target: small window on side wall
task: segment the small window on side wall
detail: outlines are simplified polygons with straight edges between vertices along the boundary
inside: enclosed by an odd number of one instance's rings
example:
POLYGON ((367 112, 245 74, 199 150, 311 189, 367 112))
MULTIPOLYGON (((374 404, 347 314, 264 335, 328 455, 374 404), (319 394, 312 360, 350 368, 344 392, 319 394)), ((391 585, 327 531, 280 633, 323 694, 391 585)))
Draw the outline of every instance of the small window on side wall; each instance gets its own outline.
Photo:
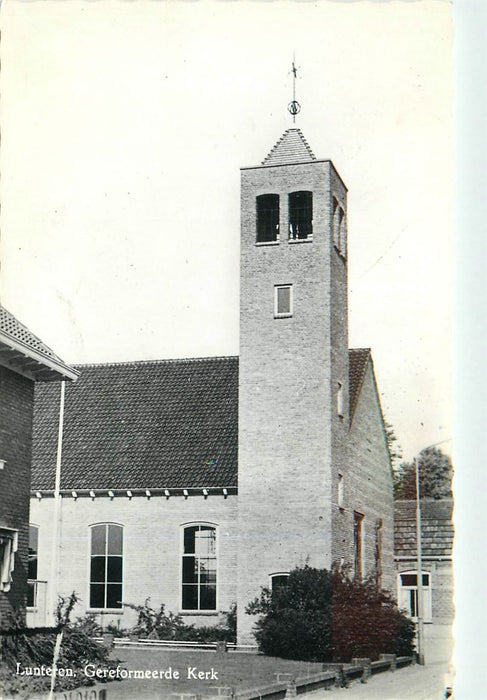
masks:
POLYGON ((311 191, 297 191, 289 194, 289 240, 299 240, 311 238, 313 233, 313 196, 311 191))
POLYGON ((285 572, 270 574, 270 584, 271 592, 273 593, 282 588, 287 587, 289 580, 289 573, 285 572))
POLYGON ((363 527, 364 515, 354 510, 354 578, 357 580, 362 580, 364 571, 363 570, 363 527))
POLYGON ((38 550, 39 530, 38 526, 30 525, 29 530, 28 566, 28 578, 27 601, 27 607, 37 607, 37 589, 38 567, 38 550))
POLYGON ((338 381, 337 394, 337 414, 340 418, 344 417, 345 408, 344 395, 344 388, 342 383, 338 381))
POLYGON ((0 528, 0 591, 6 593, 10 590, 15 561, 15 554, 17 550, 18 542, 18 531, 16 530, 6 529, 0 528))
POLYGON ((271 242, 277 242, 279 239, 279 195, 275 194, 263 194, 256 197, 257 219, 257 232, 256 241, 260 243, 271 242))
POLYGON ((293 294, 292 285, 276 285, 274 288, 274 314, 275 318, 282 318, 291 317, 293 313, 293 294))
POLYGON ((343 474, 339 473, 338 476, 337 499, 338 506, 340 509, 344 509, 344 478, 343 474))

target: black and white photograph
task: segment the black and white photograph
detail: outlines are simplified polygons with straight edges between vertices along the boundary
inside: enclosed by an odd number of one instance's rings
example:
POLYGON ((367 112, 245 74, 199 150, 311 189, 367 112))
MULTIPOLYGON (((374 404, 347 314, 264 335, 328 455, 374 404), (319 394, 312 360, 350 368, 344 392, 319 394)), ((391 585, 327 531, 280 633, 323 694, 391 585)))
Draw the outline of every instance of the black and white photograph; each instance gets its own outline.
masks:
POLYGON ((2 7, 1 69, 0 488, 0 698, 120 700, 251 700, 302 697, 318 700, 468 698, 455 692, 454 633, 456 604, 453 554, 456 530, 453 387, 454 239, 454 22, 451 2, 217 1, 7 0, 2 7))

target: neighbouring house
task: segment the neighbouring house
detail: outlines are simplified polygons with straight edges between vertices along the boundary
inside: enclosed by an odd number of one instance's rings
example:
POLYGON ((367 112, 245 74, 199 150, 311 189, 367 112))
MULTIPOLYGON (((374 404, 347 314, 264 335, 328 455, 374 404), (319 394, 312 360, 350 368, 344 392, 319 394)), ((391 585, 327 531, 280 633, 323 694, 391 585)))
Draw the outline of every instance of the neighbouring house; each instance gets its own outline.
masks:
MULTIPOLYGON (((252 641, 252 619, 244 609, 264 586, 285 585, 287 574, 298 564, 329 568, 334 561, 348 564, 357 578, 374 574, 385 588, 394 589, 392 472, 370 350, 348 348, 347 235, 347 189, 330 159, 316 159, 299 128, 288 129, 260 165, 241 169, 240 357, 168 360, 80 366, 80 381, 66 389, 60 498, 56 498, 54 483, 58 401, 54 388, 40 385, 36 394, 31 520, 38 548, 38 577, 64 595, 75 590, 81 598, 80 611, 97 612, 100 620, 127 627, 134 623, 134 612, 124 603, 141 603, 148 597, 195 624, 214 624, 237 601, 239 642, 252 641), (50 534, 57 500, 59 523, 58 562, 55 582, 50 581, 50 534)), ((46 613, 38 599, 30 609, 30 621, 42 621, 46 613)))
POLYGON ((74 381, 78 375, 77 371, 67 366, 41 341, 4 308, 0 306, 0 629, 8 627, 11 614, 16 611, 25 616, 26 602, 31 593, 28 586, 29 571, 34 574, 33 557, 29 555, 29 506, 31 482, 32 438, 34 395, 34 384, 39 383, 58 384, 65 380, 74 381))
MULTIPOLYGON (((452 625, 454 617, 453 590, 454 587, 452 557, 454 530, 452 519, 453 499, 421 499, 422 558, 423 618, 425 623, 433 623, 437 625, 452 625)), ((418 581, 417 552, 416 501, 408 500, 395 501, 395 535, 394 548, 397 574, 398 600, 399 607, 403 608, 411 618, 417 619, 417 585, 418 581)))

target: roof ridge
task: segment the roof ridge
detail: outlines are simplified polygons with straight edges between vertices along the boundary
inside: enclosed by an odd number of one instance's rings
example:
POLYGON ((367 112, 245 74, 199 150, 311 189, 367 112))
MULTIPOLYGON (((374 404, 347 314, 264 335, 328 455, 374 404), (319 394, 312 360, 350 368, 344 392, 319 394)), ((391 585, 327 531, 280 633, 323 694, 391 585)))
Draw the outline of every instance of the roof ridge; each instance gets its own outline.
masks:
POLYGON ((193 363, 211 360, 230 360, 239 359, 239 355, 232 355, 230 356, 213 356, 189 358, 172 358, 149 360, 133 360, 114 362, 102 362, 98 363, 94 362, 90 363, 76 363, 72 366, 85 368, 102 367, 137 366, 146 365, 180 363, 193 363))

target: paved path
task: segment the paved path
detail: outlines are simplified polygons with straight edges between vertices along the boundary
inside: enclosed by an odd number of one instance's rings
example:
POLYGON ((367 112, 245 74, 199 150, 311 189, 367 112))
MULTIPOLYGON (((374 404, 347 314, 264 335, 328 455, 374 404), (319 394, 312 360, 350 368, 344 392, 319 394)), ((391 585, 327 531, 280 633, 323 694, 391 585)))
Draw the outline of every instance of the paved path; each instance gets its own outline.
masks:
POLYGON ((415 665, 407 668, 400 669, 395 672, 385 672, 372 676, 367 683, 354 682, 347 688, 326 690, 307 694, 306 697, 311 700, 437 700, 444 698, 444 692, 447 684, 446 675, 448 668, 448 664, 439 662, 426 666, 415 665))
POLYGON ((426 629, 425 652, 426 666, 416 665, 398 670, 394 672, 384 672, 373 676, 364 684, 357 682, 352 683, 348 688, 319 691, 305 695, 310 700, 439 700, 444 698, 445 688, 452 685, 452 678, 449 660, 452 648, 451 633, 450 628, 441 626, 431 626, 426 629))

